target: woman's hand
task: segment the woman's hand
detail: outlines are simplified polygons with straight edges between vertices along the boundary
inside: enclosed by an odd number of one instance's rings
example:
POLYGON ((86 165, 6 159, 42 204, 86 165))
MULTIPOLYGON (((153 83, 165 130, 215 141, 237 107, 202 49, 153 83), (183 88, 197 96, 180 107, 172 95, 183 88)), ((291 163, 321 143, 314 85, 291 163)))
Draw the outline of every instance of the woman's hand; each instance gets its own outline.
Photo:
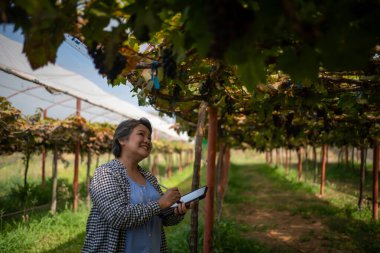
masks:
POLYGON ((177 187, 175 187, 167 190, 161 197, 158 201, 158 205, 159 204, 161 209, 164 209, 169 207, 181 199, 181 195, 177 187))
POLYGON ((175 208, 174 213, 177 214, 182 215, 186 214, 186 213, 188 210, 193 208, 194 204, 194 202, 191 202, 188 208, 187 206, 186 208, 186 204, 185 203, 181 203, 175 208))

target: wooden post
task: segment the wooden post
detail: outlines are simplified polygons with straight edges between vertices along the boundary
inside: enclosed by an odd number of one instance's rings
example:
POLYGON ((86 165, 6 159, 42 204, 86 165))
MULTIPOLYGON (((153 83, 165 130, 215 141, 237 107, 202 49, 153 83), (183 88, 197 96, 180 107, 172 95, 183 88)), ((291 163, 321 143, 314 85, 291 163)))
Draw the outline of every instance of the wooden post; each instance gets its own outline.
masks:
MULTIPOLYGON (((41 185, 42 190, 44 191, 46 187, 46 177, 45 173, 46 169, 46 151, 45 142, 42 147, 42 152, 41 157, 42 155, 42 162, 41 185)), ((43 110, 43 119, 45 120, 47 116, 47 110, 43 110)))
POLYGON ((87 163, 86 180, 86 205, 88 209, 91 205, 91 202, 89 190, 90 186, 90 182, 91 164, 92 161, 91 156, 91 149, 88 149, 87 154, 87 163))
POLYGON ((54 144, 53 152, 52 171, 52 196, 51 209, 51 213, 54 214, 56 213, 57 199, 57 171, 58 155, 57 144, 54 144))
POLYGON ((223 190, 224 164, 224 158, 227 145, 226 143, 219 143, 219 148, 218 157, 216 165, 216 182, 217 186, 216 193, 216 205, 218 216, 217 215, 218 221, 220 221, 221 215, 221 204, 223 196, 223 190))
POLYGON ((227 190, 228 185, 228 181, 230 166, 230 146, 227 144, 225 155, 224 166, 225 166, 224 171, 225 171, 224 176, 224 181, 223 194, 223 198, 227 190))
POLYGON ((208 142, 207 177, 206 177, 208 189, 205 206, 205 227, 203 249, 203 253, 211 253, 213 248, 213 235, 214 213, 214 204, 215 182, 215 166, 216 150, 217 128, 217 109, 210 106, 208 108, 208 142))
POLYGON ((365 159, 366 155, 365 153, 366 149, 365 148, 363 144, 360 149, 361 151, 360 168, 360 181, 359 190, 358 207, 360 211, 362 208, 363 196, 364 198, 363 193, 365 181, 366 168, 365 167, 365 159))
POLYGON ((228 179, 230 163, 230 149, 228 143, 224 148, 223 155, 223 159, 221 171, 221 176, 219 180, 218 193, 219 191, 219 198, 218 217, 219 222, 221 219, 223 207, 224 198, 227 188, 228 183, 228 179))
POLYGON ((168 165, 167 172, 168 178, 171 178, 172 176, 172 155, 170 152, 167 156, 168 161, 168 165))
POLYGON ((313 152, 313 168, 314 172, 313 183, 316 183, 317 181, 318 172, 317 159, 317 155, 316 148, 313 144, 312 148, 313 152))
POLYGON ((179 172, 181 173, 183 171, 182 156, 182 149, 179 153, 179 172))
POLYGON ((42 159, 42 169, 41 173, 42 171, 41 178, 41 187, 43 191, 45 190, 46 186, 45 174, 46 166, 46 149, 44 145, 42 147, 42 155, 41 153, 42 159))
MULTIPOLYGON (((205 129, 204 128, 206 117, 206 112, 207 104, 206 102, 202 102, 199 108, 198 117, 197 127, 195 139, 194 154, 193 172, 192 185, 192 190, 195 190, 199 188, 200 178, 200 173, 202 153, 202 143, 204 136, 205 129)), ((190 245, 190 253, 197 253, 198 251, 198 203, 197 201, 191 211, 191 222, 190 245)), ((191 158, 191 153, 188 153, 188 157, 191 158)))
POLYGON ((322 197, 324 194, 324 189, 325 177, 327 154, 327 146, 328 145, 324 144, 322 146, 322 160, 321 177, 320 194, 322 197))
POLYGON ((374 145, 373 150, 374 154, 373 155, 373 192, 372 196, 373 208, 373 220, 378 220, 378 189, 379 171, 380 165, 379 161, 380 153, 379 141, 378 140, 374 140, 373 147, 374 145))
MULTIPOLYGON (((78 203, 78 188, 79 168, 79 164, 80 146, 80 142, 78 139, 75 145, 75 156, 74 167, 75 165, 74 171, 73 190, 74 201, 73 204, 73 212, 75 212, 77 211, 78 203)), ((81 105, 81 100, 79 99, 77 99, 76 108, 76 116, 79 117, 80 117, 81 105)))
POLYGON ((288 175, 289 163, 289 151, 286 147, 285 152, 285 171, 286 175, 288 175))
POLYGON ((302 176, 302 147, 300 147, 297 149, 298 165, 298 182, 301 182, 302 176))
POLYGON ((276 155, 276 165, 277 167, 280 166, 280 152, 279 148, 277 148, 275 149, 276 155))

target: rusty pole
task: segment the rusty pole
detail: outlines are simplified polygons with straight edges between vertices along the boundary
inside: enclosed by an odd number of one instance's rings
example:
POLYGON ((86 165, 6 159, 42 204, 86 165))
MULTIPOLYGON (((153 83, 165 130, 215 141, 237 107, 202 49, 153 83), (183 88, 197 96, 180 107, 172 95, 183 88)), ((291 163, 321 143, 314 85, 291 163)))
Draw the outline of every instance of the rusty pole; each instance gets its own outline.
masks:
POLYGON ((320 194, 322 197, 324 193, 325 174, 326 168, 326 162, 327 158, 326 156, 327 146, 328 145, 324 144, 322 146, 322 160, 321 177, 320 194))
POLYGON ((214 213, 214 204, 215 182, 215 166, 216 150, 217 128, 217 109, 210 106, 208 108, 208 144, 207 167, 207 177, 206 177, 208 189, 205 206, 205 227, 203 249, 203 253, 211 253, 213 248, 213 235, 214 213))

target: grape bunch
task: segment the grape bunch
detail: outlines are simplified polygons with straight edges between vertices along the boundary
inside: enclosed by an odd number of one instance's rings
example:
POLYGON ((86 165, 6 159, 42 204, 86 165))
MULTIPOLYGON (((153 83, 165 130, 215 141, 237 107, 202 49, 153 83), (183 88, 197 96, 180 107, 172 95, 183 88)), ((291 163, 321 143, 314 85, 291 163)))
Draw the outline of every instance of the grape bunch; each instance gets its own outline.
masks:
POLYGON ((230 96, 227 96, 225 100, 226 106, 225 105, 226 109, 227 114, 232 115, 234 112, 234 104, 230 96))
POLYGON ((177 75, 177 65, 174 59, 173 53, 172 49, 168 48, 164 48, 162 51, 162 64, 165 76, 171 79, 175 79, 177 75))
POLYGON ((212 83, 211 79, 209 78, 207 78, 207 80, 201 83, 201 85, 199 91, 202 96, 206 97, 210 95, 210 91, 212 83))
POLYGON ((108 80, 112 83, 113 83, 116 78, 121 74, 127 63, 126 57, 122 56, 118 51, 113 58, 111 64, 107 65, 106 58, 106 54, 104 48, 97 43, 94 43, 92 47, 88 51, 93 60, 95 66, 98 71, 101 75, 106 75, 108 80))
POLYGON ((174 89, 173 90, 173 99, 174 101, 178 101, 180 100, 180 96, 181 88, 179 85, 175 85, 174 89))

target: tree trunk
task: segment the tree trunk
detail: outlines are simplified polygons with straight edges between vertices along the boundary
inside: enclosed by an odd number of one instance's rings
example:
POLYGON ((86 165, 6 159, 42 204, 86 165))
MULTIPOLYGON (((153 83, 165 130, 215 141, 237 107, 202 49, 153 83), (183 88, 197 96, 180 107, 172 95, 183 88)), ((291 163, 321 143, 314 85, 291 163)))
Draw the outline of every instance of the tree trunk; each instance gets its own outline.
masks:
POLYGON ((373 147, 374 145, 373 152, 374 152, 373 157, 373 192, 372 196, 373 208, 373 220, 377 221, 378 219, 378 181, 380 162, 379 163, 380 151, 379 142, 378 140, 374 140, 374 142, 373 147))
MULTIPOLYGON (((198 120, 196 133, 195 140, 195 145, 194 150, 195 156, 193 168, 192 189, 193 190, 199 189, 200 177, 200 173, 202 153, 202 143, 204 136, 205 128, 204 130, 205 124, 206 112, 207 104, 206 102, 202 102, 199 108, 198 120)), ((190 245, 190 253, 198 253, 198 210, 199 206, 197 201, 191 211, 191 222, 190 245)), ((188 156, 190 157, 190 153, 188 156)))
POLYGON ((269 152, 269 164, 272 165, 273 161, 273 154, 271 149, 269 152))
POLYGON ((180 151, 179 156, 179 172, 181 173, 183 171, 182 156, 182 151, 180 151))
POLYGON ((314 172, 313 183, 316 183, 317 182, 318 172, 317 159, 317 155, 316 148, 313 144, 312 148, 313 150, 313 170, 314 172))
POLYGON ((228 178, 230 162, 230 152, 228 144, 226 144, 223 151, 223 158, 222 156, 223 163, 222 161, 221 175, 219 179, 219 184, 218 188, 219 196, 219 205, 217 209, 218 211, 218 221, 222 220, 221 219, 223 207, 223 202, 228 183, 228 178))
POLYGON ((168 162, 168 169, 167 167, 168 174, 167 172, 168 178, 171 178, 172 176, 172 154, 168 154, 167 156, 168 162))
POLYGON ((280 155, 279 148, 276 148, 276 166, 278 167, 280 164, 280 155))
POLYGON ((91 151, 89 148, 87 155, 88 155, 87 159, 87 163, 86 180, 86 193, 87 191, 86 198, 86 206, 89 208, 91 204, 90 194, 89 192, 90 182, 91 164, 92 161, 91 156, 91 151))
POLYGON ((285 172, 287 176, 289 172, 289 150, 287 149, 285 149, 285 172))
POLYGON ((96 168, 100 167, 99 166, 99 155, 97 155, 96 164, 96 168))
MULTIPOLYGON (((225 155, 224 164, 224 169, 223 171, 225 172, 223 177, 224 181, 223 194, 222 193, 223 199, 227 191, 228 187, 228 182, 230 166, 230 146, 227 144, 225 155)), ((222 203, 223 205, 223 200, 222 203)))
POLYGON ((78 140, 75 146, 75 157, 74 166, 75 164, 74 171, 73 190, 73 198, 74 196, 73 205, 73 212, 76 212, 78 207, 78 187, 79 169, 79 163, 80 143, 78 140))
POLYGON ((360 211, 362 207, 363 197, 363 192, 365 181, 365 149, 362 145, 361 150, 360 168, 360 183, 359 190, 358 207, 360 211))
POLYGON ((51 213, 54 214, 56 213, 57 201, 57 172, 58 154, 57 148, 58 147, 54 146, 53 153, 52 173, 52 196, 51 209, 51 213))
POLYGON ((354 171, 354 148, 355 150, 354 146, 352 146, 351 155, 351 167, 354 171))
POLYGON ((322 158, 321 175, 321 180, 320 191, 320 195, 322 196, 324 195, 324 191, 325 175, 326 168, 327 152, 327 146, 328 145, 324 144, 322 146, 322 158))
POLYGON ((341 148, 339 149, 338 158, 338 163, 339 169, 341 164, 342 162, 343 164, 343 156, 342 158, 343 154, 343 148, 341 148))
POLYGON ((29 163, 31 154, 28 150, 27 153, 25 155, 24 160, 25 158, 24 163, 25 163, 24 178, 24 188, 26 192, 28 187, 27 179, 29 167, 29 163))
POLYGON ((207 182, 208 190, 205 203, 205 229, 204 236, 203 253, 211 253, 213 250, 213 236, 214 214, 214 205, 215 183, 215 164, 216 152, 217 126, 217 109, 209 105, 208 110, 208 138, 207 171, 207 176, 206 178, 207 182))
POLYGON ((42 153, 41 155, 42 159, 42 163, 41 180, 41 185, 42 191, 45 191, 46 185, 45 173, 46 167, 46 149, 44 145, 42 147, 42 153))
POLYGON ((298 182, 301 182, 302 176, 302 147, 298 147, 300 148, 297 148, 298 165, 298 182))

